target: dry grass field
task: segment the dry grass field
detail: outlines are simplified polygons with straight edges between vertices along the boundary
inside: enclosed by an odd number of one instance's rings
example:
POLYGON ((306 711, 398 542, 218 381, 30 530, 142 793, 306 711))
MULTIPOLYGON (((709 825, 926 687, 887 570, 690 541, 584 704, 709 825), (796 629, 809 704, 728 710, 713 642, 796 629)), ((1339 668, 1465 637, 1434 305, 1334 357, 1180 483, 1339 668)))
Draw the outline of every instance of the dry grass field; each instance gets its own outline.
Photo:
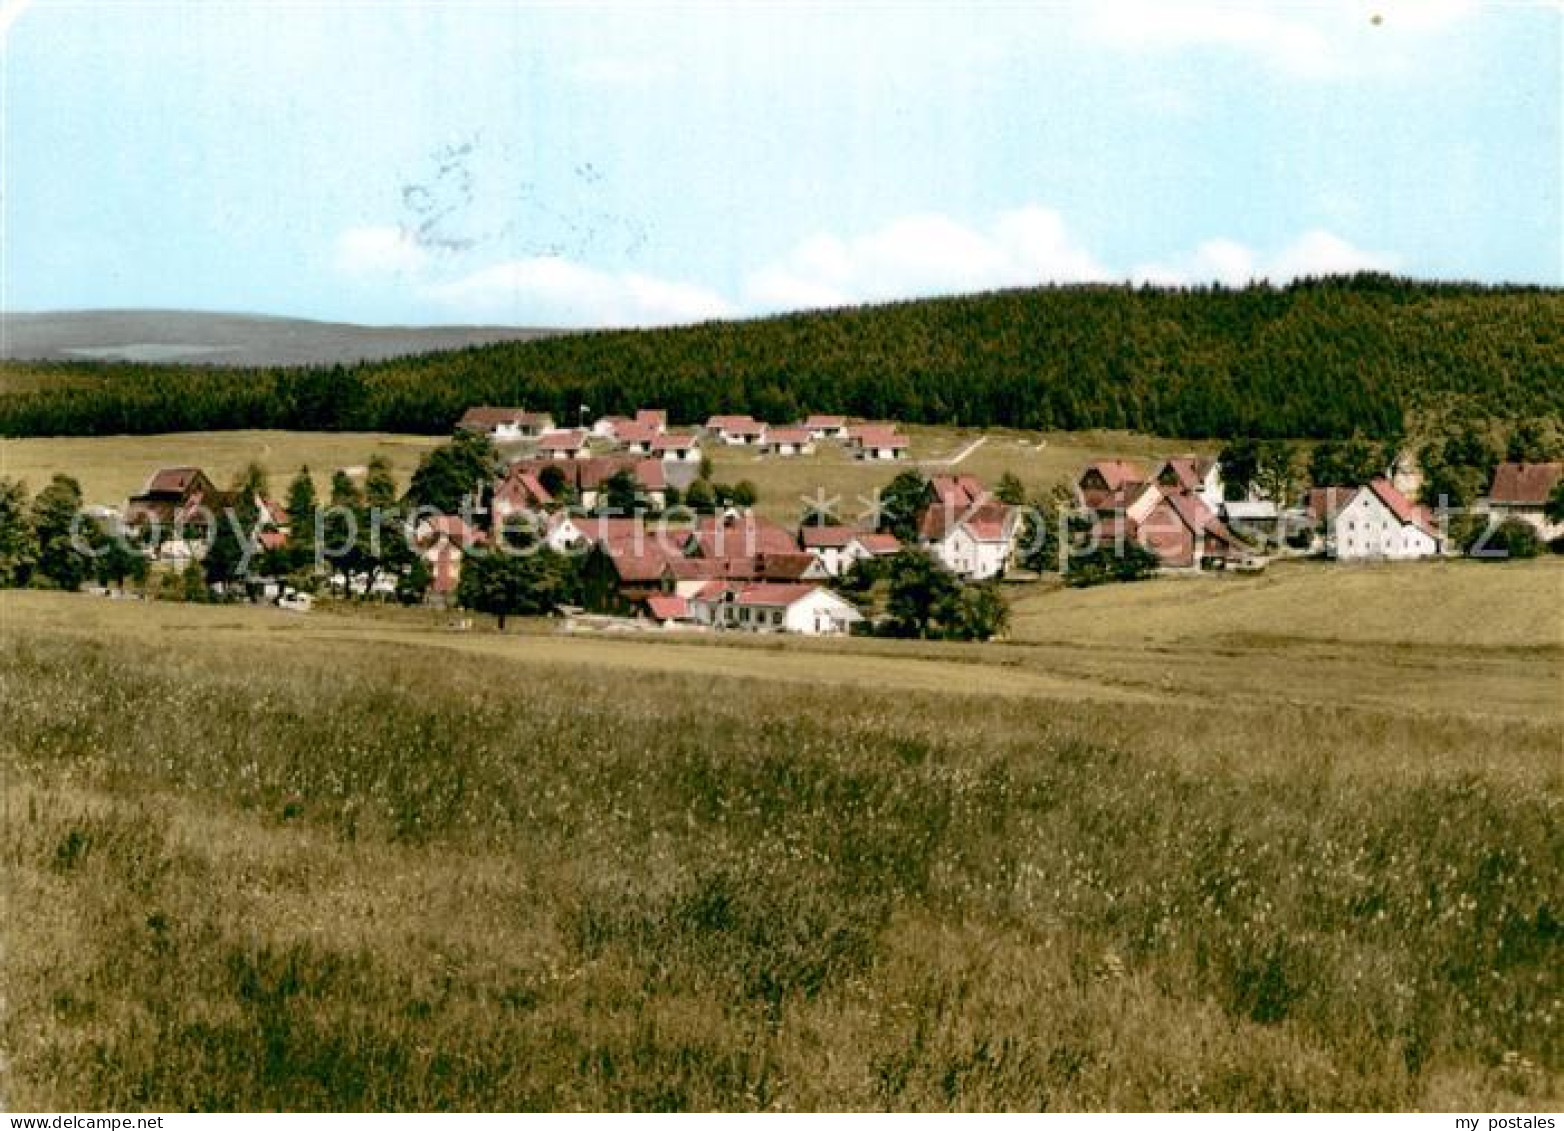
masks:
POLYGON ((3 827, 4 1100, 19 1108, 1338 1108, 1529 1109, 1558 1105, 1564 1050, 1564 650, 1559 562, 1350 571, 1321 568, 1023 596, 1013 644, 562 637, 543 623, 453 633, 440 616, 168 605, 33 593, 0 593, 0 763, 7 783, 3 827))

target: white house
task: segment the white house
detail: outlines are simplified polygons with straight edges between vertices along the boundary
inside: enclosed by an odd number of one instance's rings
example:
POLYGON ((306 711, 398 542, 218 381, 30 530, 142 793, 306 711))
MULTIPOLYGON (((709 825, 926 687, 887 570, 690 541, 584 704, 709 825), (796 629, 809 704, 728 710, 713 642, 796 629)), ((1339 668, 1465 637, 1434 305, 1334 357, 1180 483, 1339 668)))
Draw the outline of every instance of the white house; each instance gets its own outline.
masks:
POLYGON ((698 438, 693 435, 669 434, 660 434, 653 438, 650 447, 651 453, 666 462, 691 463, 699 463, 702 455, 698 438))
POLYGON ((480 432, 488 435, 497 442, 505 442, 538 436, 553 429, 555 424, 548 413, 532 412, 519 408, 484 406, 475 406, 467 410, 459 421, 457 427, 462 430, 480 432))
POLYGON ((1442 541, 1426 512, 1411 503, 1384 478, 1376 478, 1367 485, 1357 488, 1329 521, 1326 539, 1326 552, 1339 560, 1406 560, 1438 556, 1442 541))
POLYGON ((780 456, 811 455, 815 450, 815 441, 812 433, 805 427, 779 427, 769 429, 759 445, 760 450, 780 456))
POLYGON ((943 476, 930 480, 931 499, 919 515, 918 538, 920 546, 957 576, 974 580, 996 578, 1006 570, 1015 552, 1018 518, 1016 510, 993 497, 975 476, 943 476))
POLYGON ((590 458, 592 453, 588 441, 588 434, 584 430, 573 429, 546 432, 539 438, 537 446, 539 455, 547 459, 556 460, 580 460, 590 458))
POLYGON ((807 430, 815 440, 835 440, 844 441, 849 439, 849 430, 845 416, 812 414, 803 422, 802 427, 807 430))
POLYGON ((856 451, 857 458, 861 460, 897 460, 906 456, 911 445, 907 438, 897 433, 889 426, 866 426, 859 427, 853 434, 850 442, 856 451))
POLYGON ((767 426, 747 415, 719 415, 708 418, 704 429, 717 438, 721 443, 740 446, 760 443, 765 437, 767 426))
POLYGON ((1497 466, 1486 502, 1486 509, 1499 519, 1516 518, 1531 524, 1541 538, 1550 539, 1564 535, 1564 523, 1551 523, 1546 516, 1546 503, 1564 475, 1564 462, 1540 463, 1503 462, 1497 466))
POLYGON ((688 602, 692 620, 715 627, 760 632, 783 632, 806 635, 843 635, 864 618, 852 605, 822 586, 806 583, 781 583, 769 582, 737 583, 713 581, 702 587, 688 602))

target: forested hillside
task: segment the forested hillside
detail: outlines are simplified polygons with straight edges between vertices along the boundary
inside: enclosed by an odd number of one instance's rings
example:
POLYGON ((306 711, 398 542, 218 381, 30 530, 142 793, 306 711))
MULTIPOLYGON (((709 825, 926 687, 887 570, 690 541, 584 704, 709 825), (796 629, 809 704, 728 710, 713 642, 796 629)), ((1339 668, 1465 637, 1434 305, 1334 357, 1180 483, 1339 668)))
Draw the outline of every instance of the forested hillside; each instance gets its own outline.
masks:
POLYGON ((546 409, 572 423, 581 404, 596 414, 654 405, 668 408, 675 420, 699 420, 715 411, 748 412, 773 421, 816 410, 915 422, 1053 429, 1126 428, 1184 437, 1389 435, 1401 431, 1407 411, 1457 395, 1476 412, 1507 418, 1564 412, 1564 290, 1425 284, 1372 275, 1288 285, 1180 291, 1118 287, 1045 288, 660 330, 585 333, 333 368, 210 369, 185 366, 81 363, 5 365, 0 432, 12 436, 255 428, 445 432, 467 405, 492 402, 546 409))

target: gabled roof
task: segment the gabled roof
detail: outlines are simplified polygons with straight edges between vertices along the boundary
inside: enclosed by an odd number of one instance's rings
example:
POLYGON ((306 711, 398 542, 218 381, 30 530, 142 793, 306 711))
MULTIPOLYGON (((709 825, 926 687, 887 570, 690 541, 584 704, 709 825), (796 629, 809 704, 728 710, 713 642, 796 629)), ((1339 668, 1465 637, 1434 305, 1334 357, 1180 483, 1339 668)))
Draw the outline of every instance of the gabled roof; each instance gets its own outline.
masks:
POLYGON ((1365 488, 1375 495, 1403 526, 1412 525, 1433 537, 1437 538, 1438 534, 1427 511, 1415 505, 1409 500, 1386 479, 1382 477, 1376 477, 1365 488))
POLYGON ((814 429, 838 429, 845 426, 846 420, 845 416, 817 414, 810 414, 803 423, 804 427, 814 429))
POLYGON ((670 553, 653 537, 632 537, 604 538, 598 544, 613 566, 616 573, 622 582, 645 582, 654 581, 671 574, 670 553))
POLYGON ((1506 461, 1497 466, 1489 493, 1489 502, 1513 506, 1540 506, 1546 503, 1556 485, 1564 475, 1564 462, 1524 463, 1506 461))
POLYGON ((901 449, 910 446, 910 440, 896 432, 892 426, 878 425, 863 425, 852 431, 851 438, 862 447, 880 449, 884 448, 901 449))
POLYGON ((754 607, 787 607, 815 593, 821 587, 813 584, 795 583, 758 582, 739 588, 733 603, 741 606, 754 607))
POLYGON ((539 425, 551 419, 547 413, 530 412, 522 408, 487 406, 474 406, 465 411, 458 423, 458 427, 491 429, 501 425, 539 425))
POLYGON ((901 552, 902 546, 900 542, 892 533, 868 532, 856 535, 854 539, 865 551, 874 556, 888 556, 901 552))
POLYGON ((651 427, 655 430, 665 428, 668 422, 668 415, 666 410, 660 409, 637 409, 635 415, 636 423, 651 427))
POLYGON ((802 526, 799 532, 800 545, 808 549, 842 548, 865 532, 844 525, 802 526))
POLYGON ((709 430, 736 434, 755 435, 766 429, 764 424, 747 415, 713 415, 707 421, 705 427, 709 430))
POLYGON ((149 478, 140 498, 146 498, 159 495, 173 495, 182 496, 195 485, 207 478, 199 467, 186 467, 160 468, 149 478))
POLYGON ((1118 489, 1133 483, 1142 483, 1147 481, 1147 476, 1144 468, 1136 462, 1127 460, 1099 460, 1088 464, 1080 479, 1084 481, 1087 475, 1095 471, 1110 489, 1118 489))
POLYGON ((1208 539, 1215 539, 1229 544, 1234 540, 1229 530, 1197 495, 1189 492, 1171 492, 1162 496, 1184 525, 1192 534, 1201 535, 1208 539))
POLYGON ((666 486, 665 472, 661 460, 614 457, 595 457, 575 462, 571 469, 580 490, 598 490, 618 473, 627 471, 633 475, 640 486, 647 490, 663 490, 666 486))
POLYGON ((618 442, 626 445, 635 443, 650 444, 652 440, 660 434, 655 425, 633 421, 624 421, 613 426, 611 430, 612 437, 618 442))
POLYGON ((1160 481, 1171 473, 1177 484, 1185 490, 1198 491, 1204 486, 1206 477, 1216 465, 1214 461, 1208 458, 1191 455, 1184 455, 1168 458, 1158 467, 1153 479, 1160 481))
POLYGON ((588 445, 587 432, 577 429, 546 431, 538 440, 539 450, 562 451, 576 451, 588 445))
POLYGON ((653 452, 660 452, 672 450, 684 450, 699 447, 699 441, 695 436, 687 434, 661 434, 654 437, 651 442, 653 452))
POLYGON ((691 554, 709 558, 752 557, 763 553, 793 553, 797 547, 793 533, 785 528, 750 512, 733 518, 725 516, 702 516, 690 534, 688 544, 691 554))
POLYGON ((775 427, 767 430, 766 439, 767 444, 786 444, 801 445, 812 441, 812 435, 809 429, 805 427, 775 427))
POLYGON ((789 553, 765 553, 756 556, 754 574, 767 580, 784 581, 801 581, 811 576, 820 577, 825 576, 823 567, 815 556, 807 552, 800 551, 789 553))
POLYGON ((993 498, 981 480, 971 475, 937 476, 930 480, 931 500, 919 515, 918 530, 920 537, 929 541, 938 541, 962 527, 977 541, 1003 541, 1008 538, 1013 525, 1013 509, 993 498))
POLYGON ((689 614, 688 602, 683 596, 656 594, 645 598, 646 607, 653 618, 664 621, 688 619, 689 614))

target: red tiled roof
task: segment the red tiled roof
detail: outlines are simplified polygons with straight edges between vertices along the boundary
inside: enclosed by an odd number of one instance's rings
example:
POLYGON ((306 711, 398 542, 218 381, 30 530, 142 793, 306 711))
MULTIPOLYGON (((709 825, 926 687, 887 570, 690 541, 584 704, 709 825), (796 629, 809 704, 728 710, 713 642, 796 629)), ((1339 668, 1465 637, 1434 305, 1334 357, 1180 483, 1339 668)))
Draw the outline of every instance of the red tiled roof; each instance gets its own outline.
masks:
POLYGON ((767 444, 789 444, 800 445, 808 442, 813 438, 809 429, 805 427, 777 427, 767 431, 767 444))
POLYGON ((665 434, 654 437, 652 441, 652 450, 658 452, 673 450, 684 450, 699 447, 698 439, 690 435, 677 435, 665 434))
POLYGON ((759 582, 744 587, 737 592, 734 603, 741 606, 760 607, 786 607, 808 596, 820 587, 813 584, 787 584, 771 582, 759 582))
POLYGON ((587 445, 587 435, 585 431, 577 429, 559 430, 544 433, 538 440, 539 450, 568 451, 576 451, 587 445))
POLYGON ((686 619, 689 614, 688 603, 685 597, 673 595, 651 595, 644 600, 648 610, 656 620, 671 620, 686 619))
POLYGON ((1084 486, 1087 476, 1094 471, 1099 475, 1109 490, 1119 490, 1133 483, 1143 483, 1147 481, 1145 470, 1136 462, 1124 460, 1100 460, 1088 465, 1081 477, 1082 489, 1087 490, 1084 486))
POLYGON ((801 546, 811 549, 840 548, 849 544, 854 538, 861 537, 864 532, 851 527, 840 525, 816 526, 801 526, 799 533, 801 546))
POLYGON ((661 460, 614 457, 597 457, 575 462, 571 470, 574 474, 579 490, 599 490, 607 481, 622 471, 629 471, 641 487, 648 490, 663 490, 666 485, 665 473, 661 460))
POLYGON ((1159 467, 1154 478, 1160 481, 1167 472, 1172 472, 1177 484, 1186 490, 1196 491, 1202 488, 1207 474, 1215 466, 1214 461, 1207 458, 1189 455, 1168 458, 1159 467))
POLYGON ((705 426, 707 430, 746 435, 757 435, 764 429, 765 425, 748 415, 714 415, 708 419, 705 426))
POLYGON ((174 467, 159 469, 150 477, 143 492, 144 496, 163 494, 177 494, 181 495, 203 476, 201 469, 194 467, 174 467))
POLYGON ((638 409, 635 414, 635 422, 650 427, 655 431, 666 427, 668 420, 667 410, 657 409, 638 409))
POLYGON ((889 448, 896 449, 909 447, 909 442, 907 438, 897 433, 889 426, 864 425, 854 431, 853 438, 860 446, 872 448, 889 448))
POLYGON ((531 412, 521 408, 488 406, 474 406, 465 411, 459 422, 459 426, 492 428, 504 424, 538 424, 547 418, 547 414, 531 412))
POLYGON ((1415 505, 1409 500, 1386 479, 1382 477, 1377 477, 1367 486, 1392 513, 1402 525, 1414 525, 1432 536, 1437 536, 1427 512, 1415 505))
POLYGON ((792 553, 798 548, 793 533, 774 522, 747 513, 731 520, 723 516, 703 516, 689 535, 692 551, 707 558, 752 556, 764 553, 792 553))
POLYGON ((877 556, 885 556, 899 553, 902 549, 902 545, 894 535, 889 533, 871 533, 858 534, 855 539, 862 548, 872 555, 877 556))
POLYGON ((656 427, 650 424, 631 421, 625 421, 614 426, 611 432, 612 436, 617 442, 628 445, 634 443, 649 444, 659 433, 656 427))
POLYGON ((1497 466, 1489 493, 1489 502, 1514 506, 1539 506, 1545 504, 1557 484, 1564 475, 1564 462, 1534 463, 1503 462, 1497 466))
POLYGON ((755 572, 758 576, 771 580, 790 581, 803 579, 813 570, 820 570, 818 559, 812 554, 805 552, 765 553, 757 556, 755 564, 755 572))

